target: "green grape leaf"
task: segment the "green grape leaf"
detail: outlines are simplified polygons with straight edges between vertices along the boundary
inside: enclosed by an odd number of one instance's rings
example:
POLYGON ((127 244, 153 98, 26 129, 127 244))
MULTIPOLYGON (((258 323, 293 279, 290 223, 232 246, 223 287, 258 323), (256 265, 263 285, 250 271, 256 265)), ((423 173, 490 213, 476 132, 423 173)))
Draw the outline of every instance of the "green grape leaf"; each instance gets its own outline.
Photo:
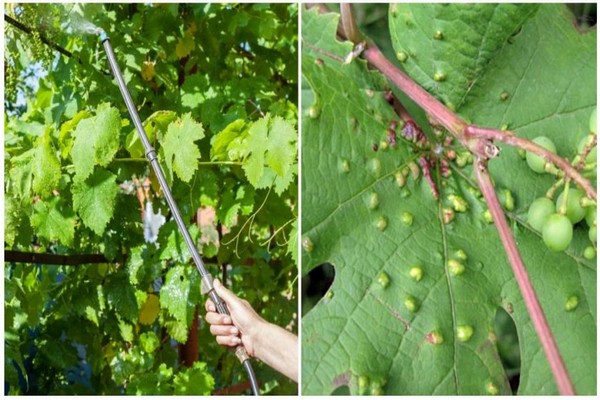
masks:
POLYGON ((76 181, 72 189, 73 197, 73 206, 75 210, 80 216, 84 224, 90 228, 98 235, 102 235, 108 223, 111 219, 114 213, 115 202, 119 191, 116 181, 116 176, 104 169, 98 168, 89 178, 84 181, 76 181))
POLYGON ((113 158, 119 147, 121 123, 120 113, 117 109, 112 107, 107 103, 102 103, 97 108, 95 116, 81 120, 73 133, 74 139, 73 147, 71 152, 75 170, 75 178, 79 181, 85 180, 93 171, 94 165, 106 166, 113 158))
POLYGON ((477 80, 484 74, 490 61, 497 56, 512 35, 517 34, 523 23, 533 15, 540 5, 532 4, 517 5, 511 4, 499 4, 492 6, 488 4, 479 4, 468 7, 458 4, 449 4, 442 6, 438 4, 421 5, 409 4, 395 4, 390 6, 389 21, 393 47, 397 55, 404 54, 408 58, 401 64, 407 73, 423 87, 445 103, 457 107, 461 105, 477 80), (434 80, 435 74, 443 74, 443 80, 434 80))
POLYGON ((243 166, 246 175, 251 184, 256 188, 265 188, 274 185, 276 194, 280 194, 288 187, 296 173, 297 139, 297 132, 291 124, 280 117, 272 117, 269 114, 253 123, 248 130, 248 134, 240 143, 230 147, 233 151, 238 151, 246 156, 243 166))
POLYGON ((38 139, 37 145, 33 150, 32 165, 33 179, 32 186, 34 193, 38 193, 42 196, 48 196, 57 186, 61 176, 61 165, 56 155, 56 151, 52 144, 49 129, 45 134, 38 139))
POLYGON ((239 214, 244 215, 248 215, 252 212, 254 204, 254 196, 255 192, 252 186, 245 184, 247 185, 235 185, 238 187, 225 187, 221 199, 216 215, 219 221, 223 223, 224 226, 231 227, 237 222, 237 217, 239 214))
POLYGON ((48 201, 39 201, 34 204, 33 209, 33 213, 31 217, 31 226, 35 229, 36 235, 49 241, 57 240, 61 243, 68 246, 73 243, 75 228, 75 216, 71 209, 61 197, 54 197, 48 201))
MULTIPOLYGON (((151 144, 156 139, 161 137, 167 130, 169 124, 177 118, 177 114, 172 111, 163 110, 155 112, 146 119, 143 124, 146 135, 151 144), (157 136, 157 131, 161 133, 157 136)), ((125 149, 127 149, 131 156, 135 158, 144 157, 145 151, 138 132, 135 128, 129 134, 126 139, 125 149)))
POLYGON ((130 283, 125 273, 120 273, 111 276, 106 288, 106 296, 108 303, 120 317, 132 322, 136 322, 138 317, 139 310, 137 301, 135 295, 135 289, 130 283))
MULTIPOLYGON (((302 156, 302 270, 304 274, 325 262, 335 266, 335 279, 328 293, 302 319, 302 385, 304 394, 329 394, 344 385, 354 394, 382 390, 387 394, 511 394, 510 386, 497 352, 494 320, 498 308, 504 308, 517 325, 521 355, 520 394, 557 394, 555 384, 495 228, 482 217, 487 208, 473 182, 472 167, 453 167, 450 177, 443 177, 435 166, 431 172, 441 198, 437 202, 426 179, 407 176, 399 186, 398 173, 425 154, 400 137, 396 148, 373 150, 373 144, 385 140, 390 121, 397 118, 384 99, 388 85, 380 74, 370 71, 362 60, 343 63, 353 46, 335 39, 338 15, 303 12, 303 73, 316 98, 303 121, 302 156), (447 224, 443 215, 454 206, 453 195, 466 201, 466 211, 453 211, 454 219, 447 224), (422 274, 417 280, 411 268, 418 267, 422 274)), ((542 4, 537 12, 522 11, 520 33, 496 50, 485 63, 471 67, 479 75, 458 111, 487 126, 509 121, 531 138, 536 130, 555 139, 560 154, 573 156, 580 127, 584 127, 595 102, 595 31, 582 35, 575 30, 564 6, 542 4), (506 89, 514 100, 505 103, 499 96, 506 89)), ((583 249, 590 243, 585 230, 576 228, 574 241, 565 252, 551 253, 538 235, 525 223, 527 208, 533 199, 544 194, 554 180, 531 172, 513 149, 507 150, 489 164, 498 189, 509 188, 515 196, 515 210, 505 213, 578 394, 596 393, 595 353, 596 329, 596 274, 594 263, 582 258, 583 249), (565 312, 565 301, 575 294, 580 301, 576 310, 565 312)), ((465 27, 460 18, 444 21, 445 32, 458 32, 465 27)), ((430 20, 421 18, 413 23, 434 40, 430 20)), ((440 7, 428 15, 443 15, 443 5, 419 5, 425 9, 440 7)), ((407 40, 399 26, 392 40, 407 40)), ((424 15, 416 4, 409 9, 413 15, 424 15)), ((409 49, 414 43, 400 42, 394 45, 409 49)), ((401 6, 391 6, 401 20, 401 6)), ((504 31, 494 25, 489 32, 504 31)))
POLYGON ((232 122, 225 128, 211 139, 211 160, 239 160, 241 155, 230 151, 231 143, 235 141, 239 142, 246 136, 247 130, 247 126, 245 120, 239 119, 232 122))
POLYGON ((144 333, 140 335, 139 339, 142 350, 147 353, 152 353, 159 347, 160 343, 159 339, 155 333, 151 331, 144 333))
POLYGON ((208 369, 206 362, 195 362, 191 367, 177 374, 173 381, 175 390, 174 395, 210 395, 215 383, 213 377, 208 369))
MULTIPOLYGON (((160 228, 158 240, 160 246, 159 249, 159 259, 163 260, 168 259, 173 259, 178 260, 183 263, 190 259, 191 255, 183 238, 177 226, 175 221, 169 221, 160 228)), ((197 225, 192 225, 187 229, 193 241, 197 241, 199 234, 199 230, 197 225)))
MULTIPOLYGON (((164 285, 161 289, 160 294, 160 304, 162 309, 165 309, 170 316, 174 317, 176 321, 182 323, 185 328, 189 327, 192 321, 194 308, 199 298, 199 285, 198 272, 190 268, 186 268, 180 264, 168 271, 164 285)), ((177 336, 172 335, 176 340, 185 342, 185 338, 187 338, 187 329, 183 338, 179 326, 174 326, 177 330, 177 336)))
POLYGON ((161 149, 163 153, 168 175, 172 176, 174 171, 182 181, 189 182, 192 178, 198 166, 198 160, 200 157, 200 152, 194 141, 204 138, 204 131, 203 126, 193 120, 189 112, 179 119, 169 124, 161 149))

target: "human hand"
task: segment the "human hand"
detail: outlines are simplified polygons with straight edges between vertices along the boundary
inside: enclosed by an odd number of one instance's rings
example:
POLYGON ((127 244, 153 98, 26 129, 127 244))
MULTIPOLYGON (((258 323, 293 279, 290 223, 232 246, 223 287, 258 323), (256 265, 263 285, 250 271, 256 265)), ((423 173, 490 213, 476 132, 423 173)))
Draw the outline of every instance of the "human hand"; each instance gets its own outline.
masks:
POLYGON ((219 296, 226 304, 231 315, 219 314, 213 302, 209 298, 204 305, 207 311, 205 319, 210 325, 210 331, 216 338, 217 343, 226 346, 235 347, 242 343, 248 354, 253 357, 255 354, 256 336, 265 322, 253 309, 247 301, 240 298, 223 286, 219 280, 214 280, 214 287, 216 292, 219 296))

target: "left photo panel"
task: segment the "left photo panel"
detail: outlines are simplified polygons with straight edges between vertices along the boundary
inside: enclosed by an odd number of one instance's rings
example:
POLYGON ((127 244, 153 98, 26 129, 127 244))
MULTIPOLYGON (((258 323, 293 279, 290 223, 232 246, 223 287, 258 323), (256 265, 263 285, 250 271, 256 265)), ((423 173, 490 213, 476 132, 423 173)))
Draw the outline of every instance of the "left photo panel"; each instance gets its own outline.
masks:
POLYGON ((298 99, 298 4, 104 3, 4 4, 4 349, 5 359, 4 394, 99 395, 298 395, 298 99))

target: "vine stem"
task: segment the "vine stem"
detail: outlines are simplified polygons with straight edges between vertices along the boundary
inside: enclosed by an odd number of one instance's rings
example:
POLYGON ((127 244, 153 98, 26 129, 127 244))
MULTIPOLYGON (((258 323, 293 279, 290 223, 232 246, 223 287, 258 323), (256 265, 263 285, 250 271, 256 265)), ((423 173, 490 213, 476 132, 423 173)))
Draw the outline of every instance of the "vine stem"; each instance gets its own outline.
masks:
POLYGON ((491 213, 499 235, 508 257, 529 314, 548 360, 552 372, 561 395, 574 395, 575 391, 555 341, 527 272, 524 264, 503 212, 497 197, 487 169, 487 160, 477 157, 475 165, 477 181, 491 213))
POLYGON ((587 196, 591 199, 596 199, 596 192, 591 183, 580 174, 574 166, 564 159, 559 156, 528 140, 520 137, 509 131, 499 131, 492 129, 470 125, 465 128, 465 132, 469 135, 473 137, 499 141, 507 144, 536 154, 542 157, 547 161, 556 165, 570 178, 583 188, 587 196))
POLYGON ((596 200, 596 192, 592 185, 566 160, 531 141, 517 136, 512 132, 486 128, 468 124, 453 112, 446 107, 388 60, 374 44, 370 43, 362 54, 365 59, 374 66, 423 109, 457 137, 463 144, 477 156, 481 156, 481 138, 490 141, 499 141, 514 147, 520 148, 535 154, 556 165, 570 178, 582 187, 590 199, 596 200))

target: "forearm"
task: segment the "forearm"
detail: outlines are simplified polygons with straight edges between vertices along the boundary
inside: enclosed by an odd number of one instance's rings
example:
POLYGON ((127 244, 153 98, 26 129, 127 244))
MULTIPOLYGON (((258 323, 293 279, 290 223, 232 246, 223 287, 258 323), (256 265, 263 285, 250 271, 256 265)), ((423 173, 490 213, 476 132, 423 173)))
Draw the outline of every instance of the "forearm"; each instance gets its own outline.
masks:
POLYGON ((298 382, 298 337, 292 333, 276 325, 263 321, 260 328, 256 332, 256 336, 254 339, 255 346, 254 351, 254 356, 291 379, 298 382))

